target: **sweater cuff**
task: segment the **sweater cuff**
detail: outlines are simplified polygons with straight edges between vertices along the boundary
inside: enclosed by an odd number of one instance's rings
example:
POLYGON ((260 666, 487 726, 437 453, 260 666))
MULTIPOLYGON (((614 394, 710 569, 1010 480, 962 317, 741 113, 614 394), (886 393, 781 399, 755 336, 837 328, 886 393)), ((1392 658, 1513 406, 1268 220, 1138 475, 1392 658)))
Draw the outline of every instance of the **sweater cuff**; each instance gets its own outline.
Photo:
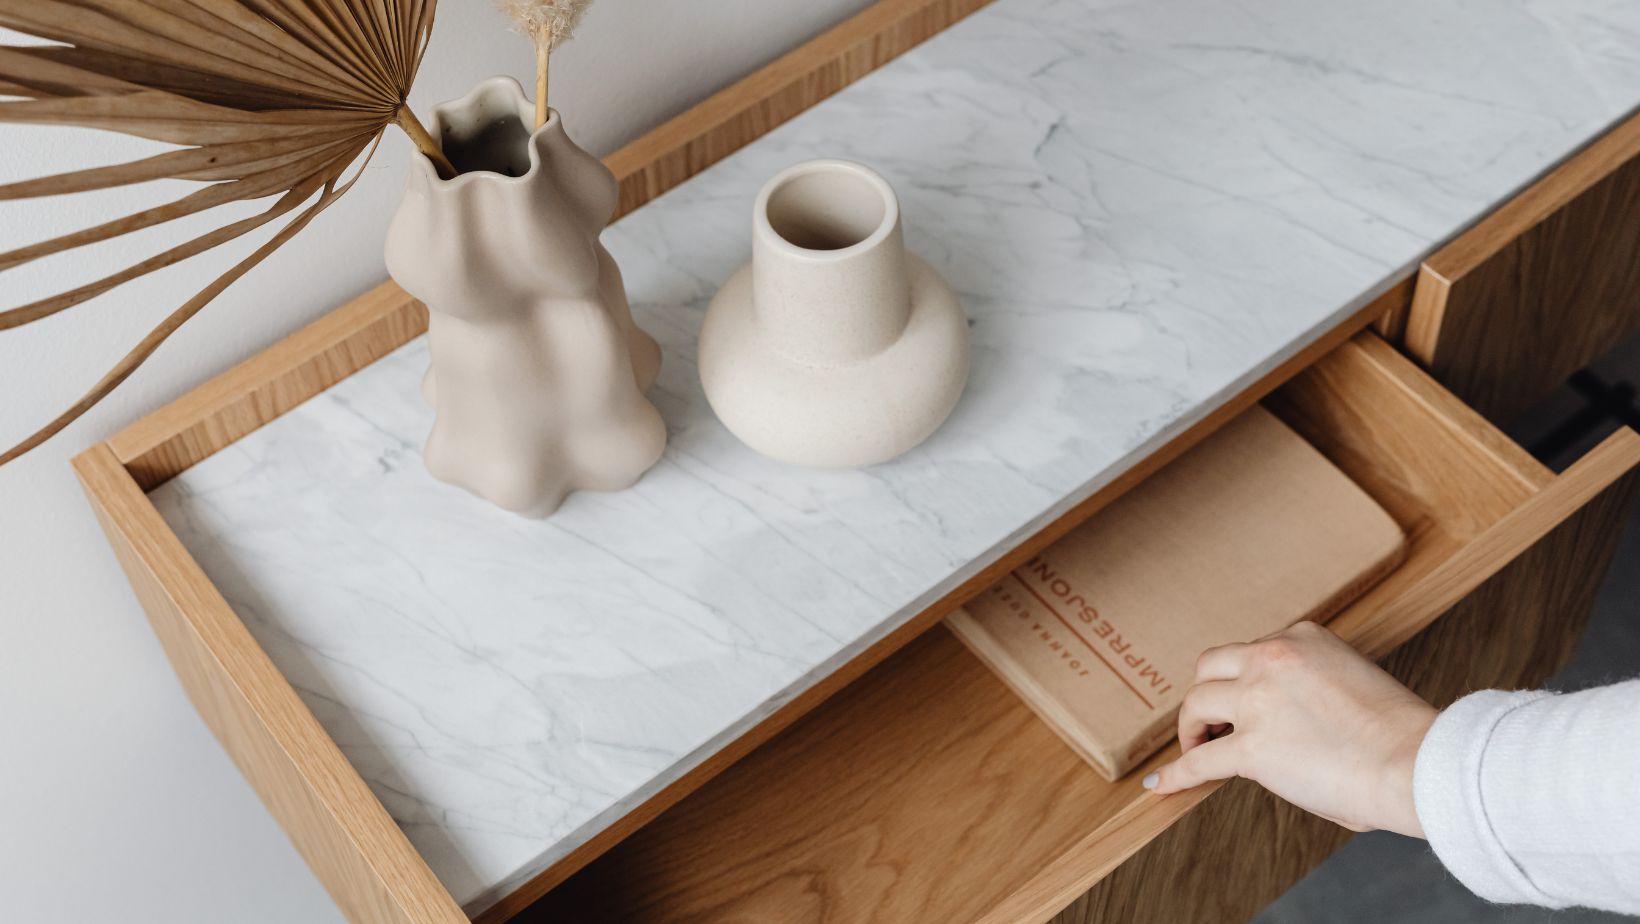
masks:
POLYGON ((1505 715, 1533 701, 1552 695, 1543 691, 1509 692, 1490 690, 1469 694, 1438 715, 1420 747, 1415 761, 1414 780, 1415 811, 1428 842, 1441 862, 1463 885, 1482 898, 1497 903, 1527 903, 1550 907, 1564 907, 1532 884, 1502 846, 1485 809, 1481 780, 1486 747, 1495 727, 1505 715))

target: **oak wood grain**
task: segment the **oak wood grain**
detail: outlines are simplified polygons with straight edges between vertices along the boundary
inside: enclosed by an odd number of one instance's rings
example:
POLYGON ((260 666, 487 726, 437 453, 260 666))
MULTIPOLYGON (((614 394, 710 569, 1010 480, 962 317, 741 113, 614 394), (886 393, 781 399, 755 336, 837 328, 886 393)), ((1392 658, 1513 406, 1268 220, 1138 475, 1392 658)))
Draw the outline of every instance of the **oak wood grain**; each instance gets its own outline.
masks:
POLYGON ((1490 419, 1505 422, 1548 394, 1571 374, 1602 355, 1640 327, 1640 115, 1617 126, 1431 256, 1421 267, 1405 329, 1405 345, 1446 387, 1490 419))
POLYGON ((105 444, 78 456, 74 466, 110 543, 192 703, 349 920, 359 924, 464 924, 466 917, 358 775, 179 542, 133 478, 105 444))
MULTIPOLYGON (((1137 786, 1145 769, 1172 756, 1173 747, 1116 784, 1104 781, 953 640, 930 632, 550 893, 523 920, 631 921, 1020 921, 1047 919, 1168 829, 1215 788, 1156 801, 1137 786)), ((1508 563, 1507 552, 1535 541, 1640 459, 1640 439, 1621 437, 1586 465, 1555 479, 1436 389, 1405 382, 1423 375, 1376 338, 1364 335, 1295 379, 1272 406, 1374 495, 1411 533, 1407 564, 1334 620, 1341 634, 1377 656, 1426 628, 1465 588, 1473 589, 1508 563)))
POLYGON ((1392 292, 1393 296, 1385 300, 1385 309, 1381 315, 1371 323, 1372 329, 1389 343, 1399 343, 1403 341, 1416 281, 1416 274, 1403 279, 1392 292))

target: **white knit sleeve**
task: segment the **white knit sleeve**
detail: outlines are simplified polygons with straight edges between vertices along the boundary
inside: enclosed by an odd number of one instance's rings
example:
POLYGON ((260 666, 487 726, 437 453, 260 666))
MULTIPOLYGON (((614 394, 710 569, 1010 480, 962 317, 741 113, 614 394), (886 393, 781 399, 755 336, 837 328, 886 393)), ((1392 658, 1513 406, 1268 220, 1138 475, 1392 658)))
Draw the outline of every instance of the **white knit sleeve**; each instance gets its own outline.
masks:
POLYGON ((1433 850, 1450 872, 1477 895, 1494 902, 1535 904, 1550 907, 1584 906, 1626 913, 1640 913, 1640 680, 1570 694, 1482 692, 1463 698, 1439 715, 1420 748, 1415 765, 1414 792, 1417 815, 1433 850))

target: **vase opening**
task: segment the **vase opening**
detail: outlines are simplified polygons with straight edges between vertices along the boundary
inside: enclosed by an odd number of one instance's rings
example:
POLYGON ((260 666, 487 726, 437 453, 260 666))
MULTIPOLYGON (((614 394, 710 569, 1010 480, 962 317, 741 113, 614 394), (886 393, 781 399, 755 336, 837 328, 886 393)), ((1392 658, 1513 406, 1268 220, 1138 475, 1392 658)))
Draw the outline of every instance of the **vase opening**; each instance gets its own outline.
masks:
POLYGON ((442 127, 442 149, 459 174, 486 171, 513 177, 524 176, 530 169, 529 145, 530 133, 517 112, 497 112, 490 118, 467 125, 442 127))
POLYGON ((766 215, 770 228, 783 240, 797 248, 813 251, 834 251, 848 248, 867 240, 891 220, 891 204, 880 186, 858 172, 843 165, 821 165, 812 170, 793 175, 768 194, 766 215))

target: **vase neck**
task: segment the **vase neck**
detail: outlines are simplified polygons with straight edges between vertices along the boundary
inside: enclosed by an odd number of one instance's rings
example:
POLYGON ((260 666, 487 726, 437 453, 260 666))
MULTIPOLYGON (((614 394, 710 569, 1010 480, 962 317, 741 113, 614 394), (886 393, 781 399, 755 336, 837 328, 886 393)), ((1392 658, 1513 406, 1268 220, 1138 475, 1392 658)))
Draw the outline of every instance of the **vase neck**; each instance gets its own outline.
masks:
POLYGON ((759 194, 754 215, 753 254, 753 295, 756 318, 773 347, 793 359, 819 365, 849 363, 875 355, 898 340, 910 315, 909 283, 897 201, 884 179, 865 167, 845 161, 817 161, 796 166, 774 177, 759 194))

